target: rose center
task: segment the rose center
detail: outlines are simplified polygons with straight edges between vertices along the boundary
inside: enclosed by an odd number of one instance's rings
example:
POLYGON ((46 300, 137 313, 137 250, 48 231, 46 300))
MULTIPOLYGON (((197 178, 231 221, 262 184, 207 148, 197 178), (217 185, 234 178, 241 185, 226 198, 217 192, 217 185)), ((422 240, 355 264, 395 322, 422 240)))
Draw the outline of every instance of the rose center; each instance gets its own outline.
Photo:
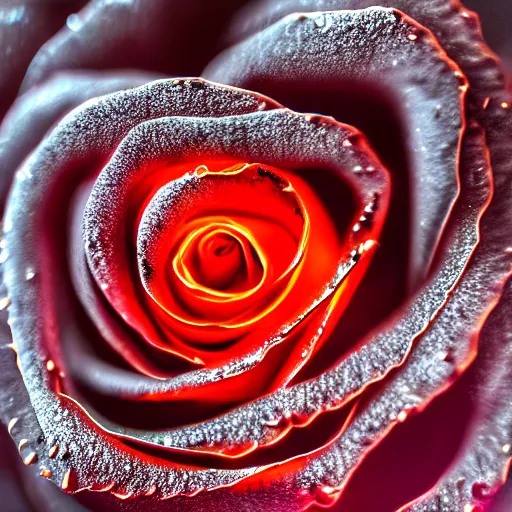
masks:
POLYGON ((225 290, 231 287, 237 279, 242 277, 246 272, 246 266, 242 248, 238 240, 230 234, 222 231, 215 231, 205 235, 198 245, 196 254, 198 274, 197 279, 201 284, 209 288, 220 290, 225 290))

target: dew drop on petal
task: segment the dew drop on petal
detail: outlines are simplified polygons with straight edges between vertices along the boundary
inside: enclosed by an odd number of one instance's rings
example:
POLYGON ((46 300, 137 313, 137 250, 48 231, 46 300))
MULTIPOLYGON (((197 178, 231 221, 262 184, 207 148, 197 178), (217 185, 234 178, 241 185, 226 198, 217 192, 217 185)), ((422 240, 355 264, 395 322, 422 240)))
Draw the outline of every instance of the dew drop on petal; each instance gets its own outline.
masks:
POLYGON ((16 417, 15 417, 11 419, 8 424, 8 433, 11 434, 12 434, 13 430, 18 422, 18 418, 16 417))
POLYGON ((400 422, 404 422, 406 420, 407 416, 407 412, 403 410, 397 415, 397 420, 400 422))
POLYGON ((484 482, 477 482, 473 484, 472 489, 472 494, 475 498, 480 500, 488 498, 490 494, 491 490, 489 486, 489 485, 484 482))
POLYGON ((24 464, 27 465, 31 465, 37 462, 38 458, 38 456, 36 452, 30 452, 23 460, 24 464))
POLYGON ((76 32, 80 30, 83 25, 83 23, 79 16, 75 13, 69 15, 66 21, 67 26, 71 31, 76 32))
POLYGON ((6 262, 9 256, 7 249, 5 249, 0 252, 0 264, 2 264, 6 262))
POLYGON ((52 459, 57 455, 59 450, 59 446, 56 444, 50 448, 50 449, 48 453, 49 458, 52 459))
POLYGON ((42 467, 40 472, 40 476, 44 477, 45 478, 50 478, 52 474, 51 470, 48 469, 44 467, 42 467))

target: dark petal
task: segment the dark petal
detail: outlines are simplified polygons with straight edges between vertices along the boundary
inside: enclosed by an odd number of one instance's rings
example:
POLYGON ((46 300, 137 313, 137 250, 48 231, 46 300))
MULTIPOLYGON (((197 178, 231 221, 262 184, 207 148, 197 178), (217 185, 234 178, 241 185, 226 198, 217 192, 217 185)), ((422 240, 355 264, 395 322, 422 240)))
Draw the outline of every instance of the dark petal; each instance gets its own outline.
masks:
MULTIPOLYGON (((424 28, 397 12, 377 8, 355 14, 349 13, 294 15, 255 35, 220 55, 205 70, 204 75, 216 81, 266 93, 286 104, 286 95, 278 92, 299 86, 306 87, 305 95, 321 94, 322 83, 340 91, 349 82, 354 88, 372 85, 381 97, 390 97, 399 118, 404 125, 405 143, 410 170, 411 204, 411 281, 414 289, 422 281, 433 257, 439 238, 458 193, 457 168, 461 134, 464 127, 464 107, 465 81, 457 66, 448 59, 433 37, 424 28)), ((333 115, 337 106, 333 103, 332 110, 322 114, 333 115)), ((347 101, 341 91, 336 101, 347 101)), ((302 111, 309 109, 305 100, 300 106, 302 111)), ((404 179, 394 174, 394 181, 404 179)), ((388 127, 382 126, 379 131, 385 131, 388 127)))
POLYGON ((480 334, 480 351, 474 370, 477 376, 473 391, 478 397, 477 411, 469 427, 469 431, 456 461, 429 492, 402 510, 413 512, 425 512, 441 499, 444 505, 453 509, 462 509, 466 507, 488 506, 501 486, 508 478, 512 449, 512 317, 512 285, 509 281, 499 303, 490 316, 480 334))
POLYGON ((135 87, 156 79, 157 75, 134 73, 119 73, 115 75, 104 73, 84 72, 79 71, 60 73, 40 86, 28 92, 18 99, 7 114, 0 128, 0 203, 2 212, 14 174, 18 167, 42 139, 46 132, 65 114, 90 98, 116 91, 135 87))
MULTIPOLYGON (((222 443, 216 445, 222 447, 241 448, 249 442, 257 441, 262 444, 283 435, 284 431, 294 426, 285 419, 291 413, 295 414, 299 425, 314 419, 321 407, 323 411, 334 410, 341 407, 363 391, 371 383, 384 378, 391 369, 404 363, 413 343, 435 325, 436 315, 443 310, 452 290, 456 289, 463 276, 478 240, 478 226, 480 218, 490 199, 491 189, 489 165, 483 144, 483 134, 481 130, 474 128, 467 133, 463 160, 467 166, 461 190, 461 200, 456 206, 445 233, 441 246, 440 263, 430 278, 415 296, 410 299, 401 311, 371 335, 360 341, 358 347, 317 378, 289 387, 211 420, 181 428, 159 432, 158 437, 165 436, 168 447, 206 449, 215 442, 217 431, 222 430, 222 443), (249 439, 243 435, 244 419, 248 413, 261 425, 249 439)), ((154 442, 155 434, 124 431, 129 435, 154 442)), ((439 354, 451 345, 449 338, 440 341, 439 354)))
MULTIPOLYGON (((504 78, 495 60, 482 42, 478 24, 473 15, 458 5, 442 1, 428 2, 388 1, 384 4, 401 9, 432 30, 448 53, 460 66, 469 79, 468 117, 477 119, 484 129, 492 163, 495 185, 493 200, 481 222, 480 243, 450 300, 413 351, 412 356, 403 371, 379 398, 391 397, 393 387, 403 378, 404 384, 415 383, 410 369, 421 362, 422 345, 426 349, 435 335, 447 341, 451 338, 461 355, 465 350, 468 358, 463 367, 476 356, 476 340, 479 339, 480 356, 476 358, 477 372, 482 358, 489 361, 486 372, 482 371, 475 389, 483 407, 490 400, 485 390, 491 373, 501 374, 502 385, 511 387, 502 372, 511 364, 501 351, 485 350, 490 343, 488 336, 480 335, 484 323, 500 298, 501 291, 510 271, 510 253, 511 225, 506 219, 511 203, 511 152, 510 145, 512 129, 509 109, 511 98, 504 90, 504 78), (472 302, 483 300, 476 309, 472 302), (459 331, 454 338, 453 328, 459 331)), ((349 1, 310 2, 306 0, 274 3, 264 2, 268 7, 259 17, 256 10, 246 26, 254 22, 256 26, 266 25, 283 14, 297 10, 317 10, 320 6, 324 8, 357 8, 369 6, 371 2, 349 1)), ((486 455, 499 470, 493 471, 487 483, 493 489, 500 486, 509 458, 498 455, 496 448, 486 446, 486 455)), ((371 414, 385 404, 376 400, 355 422, 355 428, 376 417, 371 414)), ((507 328, 502 326, 494 331, 494 338, 508 348, 507 328)), ((502 403, 494 411, 505 418, 505 428, 510 430, 510 415, 502 403)), ((459 499, 452 489, 443 489, 442 480, 438 491, 457 504, 459 499)), ((481 426, 484 435, 493 429, 488 419, 483 419, 481 426)), ((485 504, 486 498, 473 496, 471 501, 476 505, 485 504)), ((379 439, 373 432, 366 441, 370 443, 379 439)), ((347 445, 340 443, 341 454, 347 453, 347 445)), ((441 378, 439 382, 449 384, 451 379, 441 378)), ((441 502, 433 502, 434 510, 438 510, 441 502)), ((335 459, 327 457, 326 461, 334 465, 335 459)), ((467 452, 461 451, 461 458, 466 452, 470 458, 471 449, 467 452)), ((507 305, 498 305, 508 311, 507 305)), ((463 165, 461 172, 467 172, 463 165)), ((443 391, 442 385, 437 391, 443 391)))
POLYGON ((29 63, 40 47, 44 43, 65 23, 66 18, 73 10, 81 8, 87 0, 70 0, 65 2, 49 1, 43 1, 37 2, 20 0, 13 2, 4 2, 0 9, 0 121, 16 96, 29 63))
POLYGON ((89 2, 87 6, 69 18, 67 25, 41 48, 30 65, 23 83, 23 90, 39 83, 58 71, 73 69, 138 69, 180 76, 198 76, 202 68, 215 53, 218 39, 233 10, 241 4, 240 0, 221 0, 214 2, 199 0, 150 0, 99 0, 89 2))

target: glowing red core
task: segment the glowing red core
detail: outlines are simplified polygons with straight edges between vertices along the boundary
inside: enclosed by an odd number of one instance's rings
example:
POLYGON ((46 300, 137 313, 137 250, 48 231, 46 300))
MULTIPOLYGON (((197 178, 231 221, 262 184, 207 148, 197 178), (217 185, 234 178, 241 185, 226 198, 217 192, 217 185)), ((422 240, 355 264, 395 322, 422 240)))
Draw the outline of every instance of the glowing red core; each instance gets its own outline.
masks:
POLYGON ((197 267, 199 270, 198 281, 209 288, 220 290, 225 290, 229 288, 240 274, 245 271, 245 262, 242 248, 238 240, 230 234, 225 232, 214 231, 205 235, 199 243, 197 249, 197 267))

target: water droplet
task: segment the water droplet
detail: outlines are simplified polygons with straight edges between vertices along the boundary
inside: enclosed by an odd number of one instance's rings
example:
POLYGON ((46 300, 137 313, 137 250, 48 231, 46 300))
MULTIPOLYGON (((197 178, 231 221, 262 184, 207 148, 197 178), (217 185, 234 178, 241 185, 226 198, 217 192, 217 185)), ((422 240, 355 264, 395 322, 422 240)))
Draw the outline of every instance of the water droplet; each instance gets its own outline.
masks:
POLYGON ((441 352, 437 354, 438 359, 449 363, 453 363, 455 359, 455 355, 454 350, 450 347, 449 346, 446 350, 441 352))
POLYGON ((414 41, 417 40, 418 36, 416 34, 412 33, 410 35, 409 33, 407 37, 410 41, 414 41))
POLYGON ((360 215, 359 221, 361 224, 367 227, 371 224, 371 218, 368 216, 366 216, 362 215, 361 217, 360 215))
POLYGON ((64 474, 61 481, 61 487, 63 490, 67 490, 72 491, 75 487, 75 480, 73 471, 70 467, 64 474))
POLYGON ((48 469, 44 467, 42 467, 40 472, 40 476, 44 477, 45 478, 50 478, 52 474, 51 470, 48 469))
POLYGON ((352 146, 352 142, 351 142, 347 139, 345 139, 342 144, 342 146, 347 147, 345 148, 350 148, 348 147, 352 146))
POLYGON ((320 33, 324 33, 328 32, 331 27, 333 23, 333 17, 329 14, 322 14, 316 17, 315 18, 315 23, 318 27, 322 29, 320 33))
POLYGON ((57 454, 59 450, 59 446, 56 444, 50 448, 50 449, 48 454, 49 458, 54 459, 57 454))
POLYGON ((375 240, 369 239, 370 240, 366 240, 363 244, 361 244, 360 252, 368 251, 369 250, 376 245, 376 244, 375 240))
POLYGON ((279 417, 271 419, 265 421, 265 425, 269 427, 275 428, 282 427, 288 424, 288 420, 284 417, 283 416, 279 416, 279 417))
POLYGON ((30 168, 28 166, 21 168, 16 174, 16 179, 22 182, 33 177, 32 173, 30 172, 30 168))
POLYGON ((38 456, 36 452, 30 452, 23 460, 23 461, 25 465, 29 465, 33 464, 38 461, 38 456))
POLYGON ((337 500, 341 492, 330 486, 326 485, 320 485, 315 487, 312 493, 317 503, 322 506, 332 506, 337 500))
POLYGON ((509 109, 511 105, 509 102, 504 101, 500 103, 501 108, 504 109, 509 109))
POLYGON ((407 412, 403 410, 399 412, 397 416, 397 420, 400 422, 404 422, 407 418, 407 412))
POLYGON ((484 482, 477 482, 473 484, 472 489, 472 496, 479 500, 487 499, 490 495, 491 494, 491 490, 488 484, 484 482))
POLYGON ((9 297, 5 297, 0 299, 0 311, 2 311, 6 309, 10 304, 10 302, 11 302, 9 297))
POLYGON ((54 361, 50 359, 46 362, 46 367, 49 372, 54 371, 56 366, 54 361))
POLYGON ((36 274, 33 268, 29 267, 26 271, 25 274, 26 281, 31 280, 35 277, 36 274))
POLYGON ((484 110, 486 110, 490 102, 490 97, 485 97, 484 101, 483 99, 482 108, 484 110))
POLYGON ((11 419, 8 424, 8 432, 11 436, 13 431, 13 430, 19 420, 17 417, 15 417, 11 419))
POLYGON ((512 448, 511 444, 508 443, 503 445, 502 450, 505 455, 509 455, 511 452, 512 448))
POLYGON ((76 32, 80 30, 83 25, 83 23, 79 16, 75 13, 69 15, 66 21, 67 26, 71 31, 76 32))

